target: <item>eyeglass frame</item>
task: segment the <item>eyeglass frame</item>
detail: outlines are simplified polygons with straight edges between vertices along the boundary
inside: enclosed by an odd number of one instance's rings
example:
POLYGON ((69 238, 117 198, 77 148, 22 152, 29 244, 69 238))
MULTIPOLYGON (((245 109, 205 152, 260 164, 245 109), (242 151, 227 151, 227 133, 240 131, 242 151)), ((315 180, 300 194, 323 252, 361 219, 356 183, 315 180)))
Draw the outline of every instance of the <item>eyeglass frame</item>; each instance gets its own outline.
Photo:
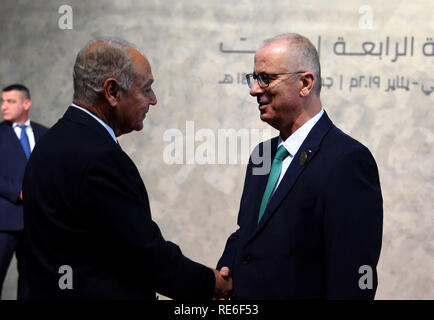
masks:
POLYGON ((275 79, 269 79, 280 75, 290 74, 291 75, 295 74, 299 74, 307 72, 308 71, 296 71, 298 72, 294 72, 280 73, 270 74, 263 72, 257 74, 253 73, 246 74, 245 76, 247 81, 247 85, 251 88, 256 80, 258 82, 258 86, 263 89, 268 87, 271 81, 273 80, 277 80, 277 78, 275 79), (269 78, 268 82, 263 82, 264 78, 263 80, 260 74, 265 75, 269 78), (255 80, 250 84, 249 78, 251 77, 255 80), (265 83, 265 86, 262 86, 263 83, 265 83))

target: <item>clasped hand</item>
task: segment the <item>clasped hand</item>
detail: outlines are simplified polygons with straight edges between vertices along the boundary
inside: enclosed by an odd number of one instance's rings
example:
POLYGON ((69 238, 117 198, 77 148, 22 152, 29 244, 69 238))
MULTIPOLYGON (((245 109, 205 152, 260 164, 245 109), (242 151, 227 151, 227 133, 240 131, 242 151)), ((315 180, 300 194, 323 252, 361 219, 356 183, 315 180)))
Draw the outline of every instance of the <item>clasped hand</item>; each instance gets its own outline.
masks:
POLYGON ((230 269, 227 267, 222 267, 220 271, 214 270, 216 269, 213 270, 215 275, 216 281, 216 283, 214 293, 213 300, 222 300, 226 298, 233 289, 233 283, 232 278, 230 275, 230 269))

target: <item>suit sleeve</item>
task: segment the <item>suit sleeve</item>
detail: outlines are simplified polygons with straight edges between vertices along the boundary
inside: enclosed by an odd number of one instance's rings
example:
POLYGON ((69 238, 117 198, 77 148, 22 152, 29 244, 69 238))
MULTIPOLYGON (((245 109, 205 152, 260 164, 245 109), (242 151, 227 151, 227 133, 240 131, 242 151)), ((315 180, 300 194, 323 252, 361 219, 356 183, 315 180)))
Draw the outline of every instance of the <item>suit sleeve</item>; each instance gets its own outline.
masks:
POLYGON ((238 215, 237 222, 239 228, 233 233, 228 238, 222 255, 217 264, 216 270, 219 270, 225 266, 232 270, 239 245, 239 241, 241 229, 244 224, 245 218, 243 215, 244 211, 243 209, 250 178, 252 170, 252 164, 250 161, 246 171, 243 191, 240 203, 240 207, 238 215))
POLYGON ((383 217, 382 198, 377 166, 371 154, 367 148, 360 146, 340 158, 335 167, 330 173, 329 185, 326 191, 326 207, 324 219, 325 257, 326 295, 327 299, 373 299, 377 288, 377 277, 376 266, 380 255, 382 236, 382 221, 383 217))
POLYGON ((97 241, 101 241, 109 248, 114 259, 130 266, 131 273, 137 275, 137 281, 154 287, 155 291, 174 299, 194 299, 198 300, 211 299, 214 291, 215 277, 212 269, 191 260, 184 256, 177 245, 164 239, 157 225, 152 221, 147 193, 136 167, 130 159, 121 151, 117 151, 105 154, 91 164, 86 171, 82 179, 80 195, 83 211, 88 212, 90 216, 86 217, 92 228, 96 228, 101 236, 97 241))
POLYGON ((19 201, 19 197, 21 190, 21 183, 17 180, 7 176, 1 175, 0 176, 0 196, 4 198, 13 203, 17 203, 19 201))
POLYGON ((227 240, 224 251, 222 255, 217 264, 216 270, 220 270, 222 267, 226 266, 231 270, 233 270, 233 266, 235 257, 236 255, 239 237, 240 229, 238 229, 238 230, 231 234, 227 240))

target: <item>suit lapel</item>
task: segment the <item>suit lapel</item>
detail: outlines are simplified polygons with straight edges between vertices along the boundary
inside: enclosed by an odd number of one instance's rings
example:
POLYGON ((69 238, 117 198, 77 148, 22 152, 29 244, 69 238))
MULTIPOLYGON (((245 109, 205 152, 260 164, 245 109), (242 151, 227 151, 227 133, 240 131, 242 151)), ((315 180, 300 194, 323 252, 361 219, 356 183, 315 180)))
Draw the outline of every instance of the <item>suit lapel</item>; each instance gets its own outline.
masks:
POLYGON ((36 143, 39 139, 41 137, 41 133, 38 126, 35 123, 31 121, 31 125, 35 141, 35 145, 36 143))
MULTIPOLYGON (((250 242, 254 237, 264 226, 270 218, 276 211, 281 202, 291 190, 298 177, 301 173, 308 165, 320 148, 320 144, 324 136, 333 125, 325 111, 323 115, 312 129, 297 152, 278 187, 275 192, 270 201, 259 224, 257 224, 258 213, 256 213, 254 221, 257 227, 251 235, 246 243, 250 242), (304 151, 308 156, 307 161, 300 161, 300 157, 304 151)), ((275 154, 277 150, 273 150, 273 154, 275 154)), ((260 196, 262 200, 263 190, 260 196)), ((259 212, 259 207, 255 210, 259 212)), ((277 149, 277 145, 273 148, 277 149)))
POLYGON ((247 201, 244 210, 252 214, 248 214, 254 218, 249 218, 248 222, 246 226, 245 234, 248 238, 254 232, 257 226, 257 222, 259 214, 260 206, 262 199, 263 194, 265 190, 271 167, 272 160, 277 152, 278 137, 276 137, 271 140, 271 143, 267 144, 267 142, 263 143, 259 145, 259 154, 261 154, 264 160, 260 165, 252 165, 250 169, 253 171, 248 173, 251 177, 251 179, 248 186, 244 186, 249 189, 249 194, 247 196, 247 201), (265 165, 263 164, 268 161, 269 167, 263 170, 268 170, 266 174, 257 174, 255 175, 253 170, 255 167, 258 168, 265 165))
POLYGON ((19 139, 18 138, 12 125, 12 123, 8 122, 6 124, 7 126, 5 132, 6 130, 7 136, 6 141, 10 141, 11 146, 15 149, 16 149, 18 153, 22 159, 20 160, 23 160, 27 162, 27 158, 24 152, 24 150, 19 139))

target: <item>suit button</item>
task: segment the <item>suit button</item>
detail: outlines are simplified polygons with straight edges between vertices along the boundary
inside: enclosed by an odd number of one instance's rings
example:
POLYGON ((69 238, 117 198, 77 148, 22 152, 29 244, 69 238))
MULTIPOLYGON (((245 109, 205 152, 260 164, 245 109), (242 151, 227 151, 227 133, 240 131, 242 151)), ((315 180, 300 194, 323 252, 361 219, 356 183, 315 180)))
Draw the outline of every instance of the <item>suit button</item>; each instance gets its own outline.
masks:
POLYGON ((243 259, 243 263, 245 264, 249 264, 251 260, 251 256, 250 255, 246 255, 243 259))

